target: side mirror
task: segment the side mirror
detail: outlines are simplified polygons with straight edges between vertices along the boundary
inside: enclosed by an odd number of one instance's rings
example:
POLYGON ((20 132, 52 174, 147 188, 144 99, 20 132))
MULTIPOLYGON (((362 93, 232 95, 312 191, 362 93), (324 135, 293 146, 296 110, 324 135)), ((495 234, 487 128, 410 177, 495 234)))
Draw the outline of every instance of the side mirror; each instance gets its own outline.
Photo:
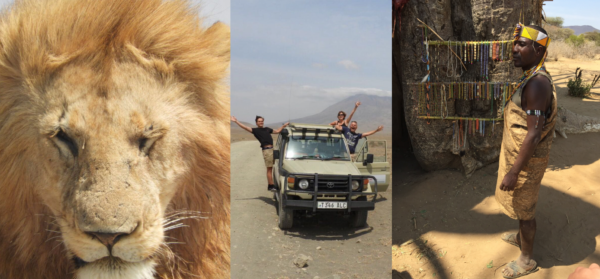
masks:
POLYGON ((367 164, 370 164, 374 162, 374 155, 372 154, 367 154, 367 158, 363 161, 363 166, 367 166, 367 164))
POLYGON ((280 150, 273 150, 273 160, 275 160, 279 159, 280 155, 280 150))

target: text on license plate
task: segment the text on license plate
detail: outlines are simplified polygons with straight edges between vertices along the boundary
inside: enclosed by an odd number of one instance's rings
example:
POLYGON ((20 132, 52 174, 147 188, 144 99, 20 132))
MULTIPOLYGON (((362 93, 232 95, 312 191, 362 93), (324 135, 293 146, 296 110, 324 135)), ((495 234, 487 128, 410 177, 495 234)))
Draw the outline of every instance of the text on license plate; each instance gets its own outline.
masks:
POLYGON ((317 208, 322 209, 347 209, 347 202, 319 202, 318 201, 317 208))

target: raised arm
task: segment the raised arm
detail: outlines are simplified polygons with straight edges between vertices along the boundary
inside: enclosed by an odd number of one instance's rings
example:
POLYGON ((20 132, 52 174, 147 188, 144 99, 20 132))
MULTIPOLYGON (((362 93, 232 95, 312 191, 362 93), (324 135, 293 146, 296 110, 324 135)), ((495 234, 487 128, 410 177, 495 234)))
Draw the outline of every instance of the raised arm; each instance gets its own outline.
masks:
POLYGON ((275 130, 273 130, 273 134, 277 134, 281 132, 285 127, 289 125, 289 122, 287 122, 284 124, 279 128, 275 130))
POLYGON ((241 123, 233 116, 231 116, 231 121, 235 122, 235 123, 243 129, 251 133, 252 133, 252 128, 246 126, 241 123))
POLYGON ((361 101, 357 101, 354 108, 350 114, 345 120, 346 125, 348 126, 351 121, 352 118, 356 110, 361 103, 359 102, 361 101))
POLYGON ((368 132, 362 134, 361 138, 364 137, 365 137, 375 134, 377 132, 381 131, 383 128, 383 126, 379 126, 378 128, 372 131, 368 132))
POLYGON ((513 166, 503 179, 500 189, 506 191, 512 191, 516 186, 517 179, 520 172, 530 159, 537 145, 540 141, 543 128, 546 121, 545 117, 545 113, 549 103, 552 90, 551 86, 546 78, 539 76, 533 78, 527 85, 524 93, 526 96, 526 106, 525 110, 537 110, 541 112, 542 116, 530 115, 527 116, 527 133, 513 166))

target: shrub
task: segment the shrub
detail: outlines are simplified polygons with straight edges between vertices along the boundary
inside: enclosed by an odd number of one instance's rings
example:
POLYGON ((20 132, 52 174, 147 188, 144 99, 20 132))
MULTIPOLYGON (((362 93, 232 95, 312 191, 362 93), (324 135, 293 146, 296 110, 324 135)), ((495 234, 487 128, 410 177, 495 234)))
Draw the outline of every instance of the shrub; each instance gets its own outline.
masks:
POLYGON ((567 84, 568 90, 568 94, 572 96, 579 97, 589 97, 591 88, 593 88, 600 78, 600 75, 595 75, 591 84, 583 83, 582 78, 581 80, 582 71, 578 66, 575 73, 575 80, 569 79, 567 84))
POLYGON ((580 47, 584 44, 585 40, 583 33, 578 36, 574 35, 569 36, 569 38, 565 41, 576 47, 580 47))
POLYGON ((597 57, 600 53, 600 47, 593 42, 587 42, 580 46, 576 48, 571 44, 564 41, 555 41, 553 40, 550 44, 548 51, 548 61, 554 61, 561 57, 571 59, 580 59, 582 60, 597 59, 597 57))
POLYGON ((564 19, 561 17, 547 17, 545 21, 546 21, 547 24, 562 28, 563 22, 564 24, 564 19))
POLYGON ((593 41, 598 46, 600 46, 600 32, 595 31, 593 32, 588 32, 583 34, 585 39, 589 41, 593 41))
POLYGON ((595 41, 599 41, 600 39, 600 32, 596 31, 592 32, 589 32, 583 33, 584 37, 586 40, 595 41))
POLYGON ((574 35, 574 30, 567 28, 562 28, 546 24, 544 28, 548 33, 549 37, 553 40, 552 41, 558 42, 556 41, 563 41, 568 38, 572 35, 574 35))

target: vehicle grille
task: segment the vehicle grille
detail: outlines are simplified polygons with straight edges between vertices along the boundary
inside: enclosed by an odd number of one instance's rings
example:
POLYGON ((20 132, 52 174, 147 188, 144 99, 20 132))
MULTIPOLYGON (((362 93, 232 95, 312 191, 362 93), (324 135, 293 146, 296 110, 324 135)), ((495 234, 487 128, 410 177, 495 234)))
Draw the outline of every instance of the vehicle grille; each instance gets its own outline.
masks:
MULTIPOLYGON (((348 192, 348 180, 330 179, 319 179, 318 183, 319 189, 319 191, 338 191, 342 192, 344 191, 348 192)), ((310 190, 314 190, 314 181, 311 181, 311 183, 309 187, 310 190)))

